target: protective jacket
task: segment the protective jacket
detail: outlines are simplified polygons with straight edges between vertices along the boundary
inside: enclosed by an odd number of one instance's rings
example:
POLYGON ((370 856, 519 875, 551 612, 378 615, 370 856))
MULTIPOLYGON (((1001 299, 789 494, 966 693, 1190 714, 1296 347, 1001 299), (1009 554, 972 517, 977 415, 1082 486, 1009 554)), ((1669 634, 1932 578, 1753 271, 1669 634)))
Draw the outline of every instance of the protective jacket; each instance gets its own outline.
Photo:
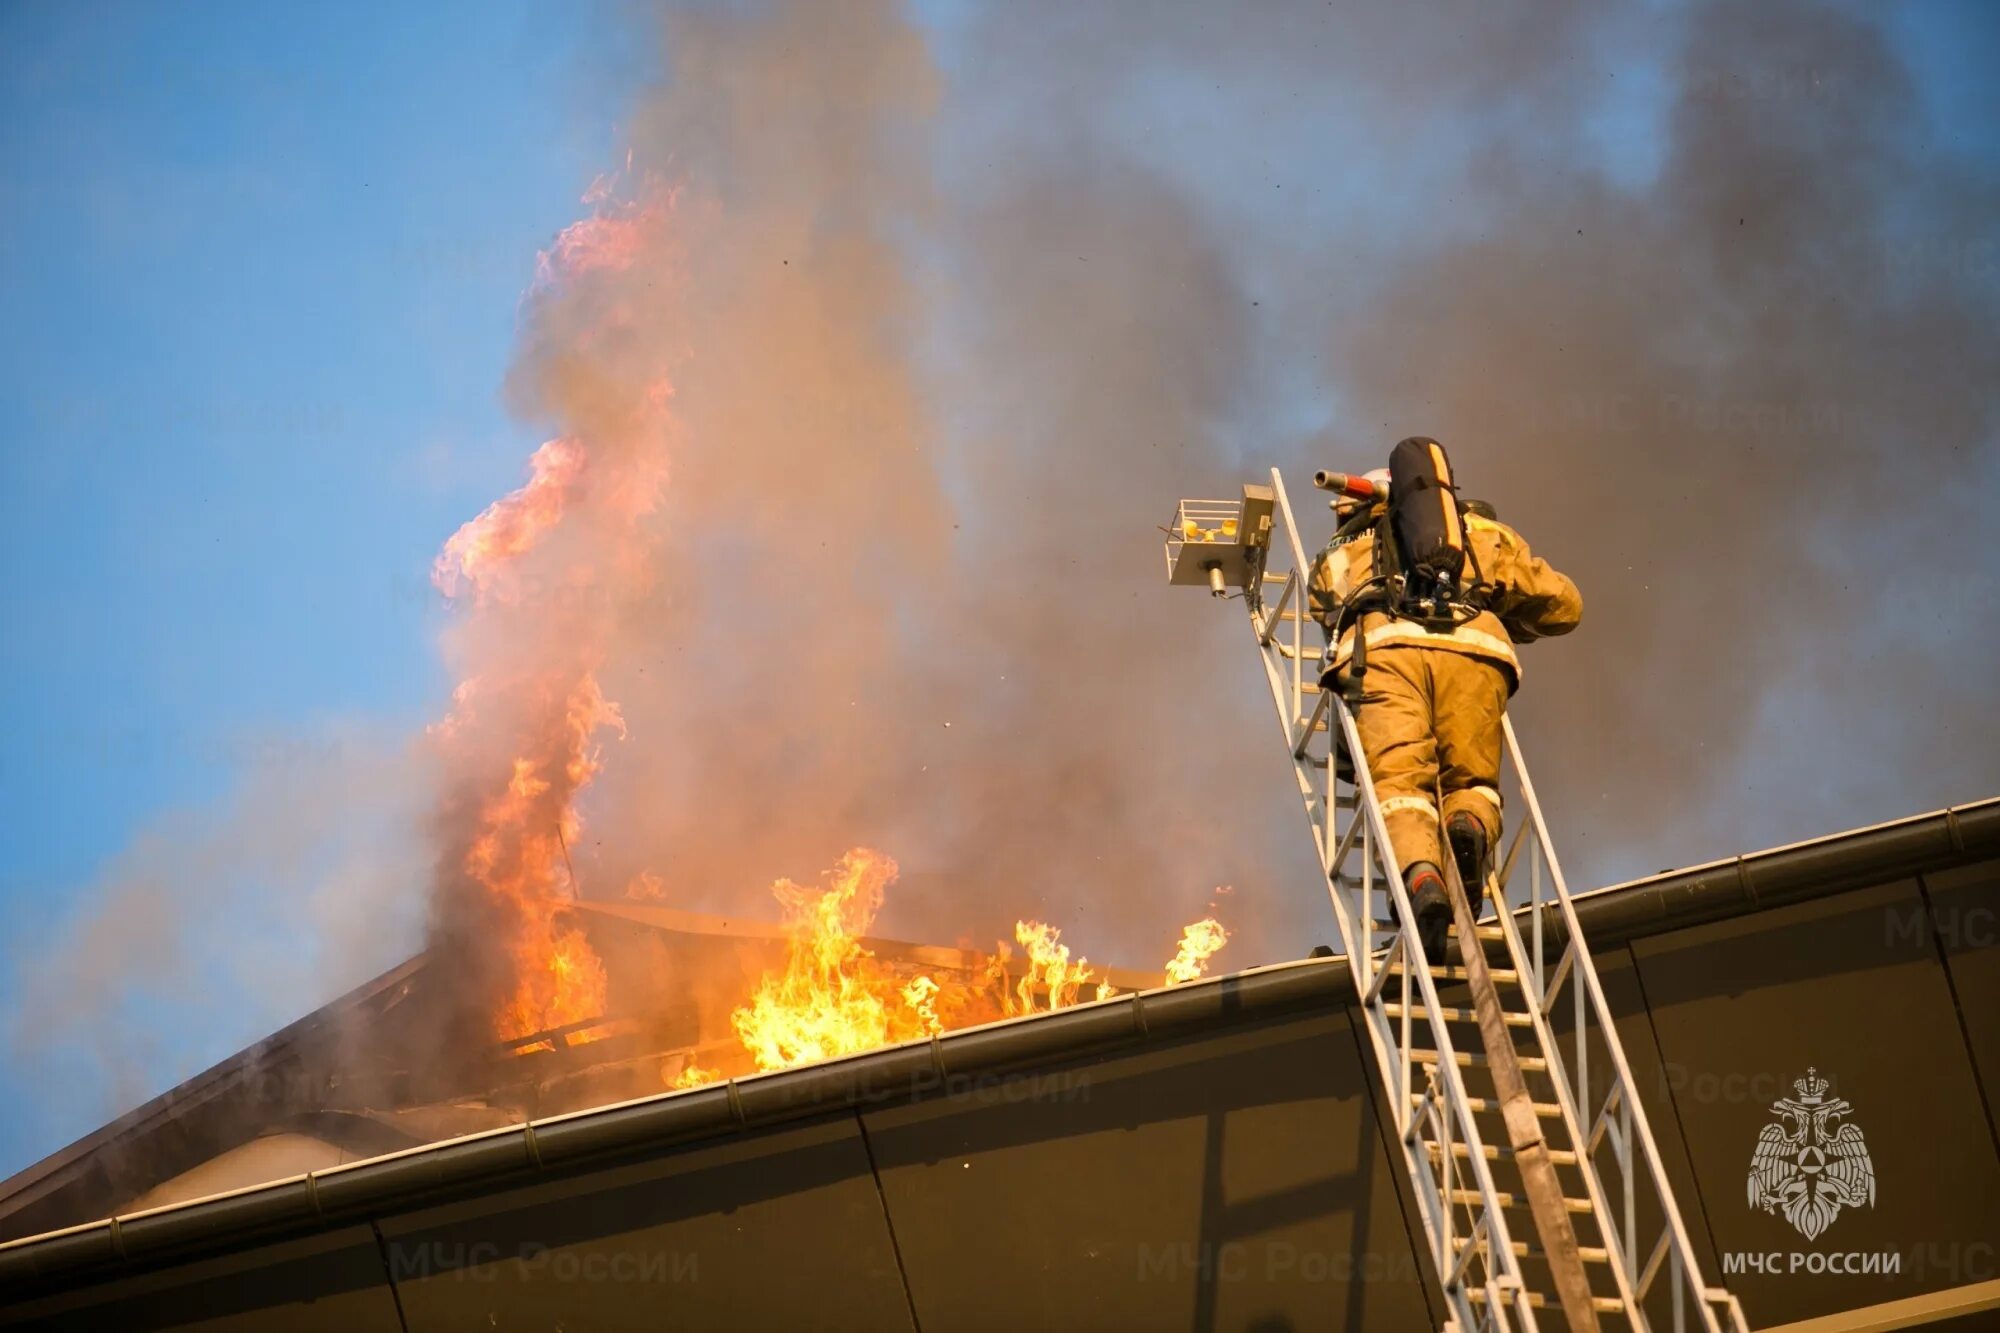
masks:
MULTIPOLYGON (((1469 513, 1465 516, 1469 580, 1475 568, 1484 586, 1484 610, 1449 632, 1431 631, 1418 622, 1377 611, 1360 617, 1359 631, 1365 635, 1371 656, 1380 648, 1405 645, 1446 650, 1491 661, 1506 673, 1510 692, 1519 685, 1520 667, 1513 645, 1569 632, 1578 626, 1582 611, 1581 596, 1573 582, 1531 551, 1520 535, 1504 523, 1469 513)), ((1370 526, 1354 538, 1331 545, 1315 560, 1310 581, 1313 611, 1328 624, 1349 597, 1375 575, 1375 528, 1370 526)), ((1355 617, 1350 615, 1342 624, 1332 660, 1333 666, 1344 666, 1352 652, 1355 617)))

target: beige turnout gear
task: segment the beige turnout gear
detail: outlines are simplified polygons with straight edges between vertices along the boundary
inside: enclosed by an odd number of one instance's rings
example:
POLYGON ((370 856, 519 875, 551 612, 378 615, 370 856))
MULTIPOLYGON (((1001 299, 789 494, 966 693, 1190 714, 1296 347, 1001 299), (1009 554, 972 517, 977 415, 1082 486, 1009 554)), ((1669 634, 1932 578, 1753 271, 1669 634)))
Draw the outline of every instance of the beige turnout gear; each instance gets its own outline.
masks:
MULTIPOLYGON (((1377 611, 1362 618, 1369 653, 1355 722, 1398 864, 1406 870, 1417 861, 1443 864, 1443 823, 1460 810, 1471 814, 1487 831, 1489 848, 1500 846, 1501 800, 1498 788, 1504 710, 1521 674, 1513 644, 1569 632, 1579 623, 1583 604, 1574 583, 1532 552, 1516 532, 1498 521, 1467 514, 1467 541, 1481 579, 1491 587, 1485 610, 1450 632, 1432 632, 1415 622, 1377 611)), ((1328 623, 1344 599, 1373 576, 1373 531, 1365 530, 1355 539, 1328 549, 1314 565, 1311 583, 1314 610, 1328 623)), ((1344 626, 1332 662, 1344 667, 1352 652, 1354 626, 1344 626)))
POLYGON ((1405 869, 1420 860, 1442 865, 1442 843, 1438 791, 1443 789, 1443 820, 1464 809, 1487 830, 1489 846, 1498 846, 1501 823, 1498 784, 1502 739, 1501 722, 1509 692, 1509 681, 1499 666, 1470 654, 1395 646, 1370 655, 1361 702, 1355 713, 1357 727, 1398 864, 1405 869))
MULTIPOLYGON (((1510 691, 1519 684, 1520 666, 1512 645, 1570 632, 1581 619, 1581 597, 1572 581, 1531 552, 1526 542, 1506 524, 1469 513, 1465 518, 1469 552, 1468 579, 1474 567, 1490 590, 1485 610, 1451 632, 1433 632, 1414 621, 1376 612, 1363 617, 1361 631, 1366 637, 1372 669, 1378 647, 1411 646, 1480 657, 1501 667, 1507 675, 1510 691)), ((1311 577, 1313 608, 1323 621, 1330 621, 1342 602, 1374 574, 1373 530, 1324 552, 1314 564, 1311 577)), ((1347 625, 1331 660, 1334 666, 1344 666, 1351 655, 1354 627, 1347 625)))

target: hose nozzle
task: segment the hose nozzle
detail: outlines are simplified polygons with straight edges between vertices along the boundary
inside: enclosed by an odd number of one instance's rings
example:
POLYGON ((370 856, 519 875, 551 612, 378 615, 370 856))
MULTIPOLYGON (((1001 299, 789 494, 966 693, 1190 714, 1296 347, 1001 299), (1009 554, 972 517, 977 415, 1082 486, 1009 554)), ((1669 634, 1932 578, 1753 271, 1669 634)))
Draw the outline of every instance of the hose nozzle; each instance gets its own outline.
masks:
POLYGON ((1386 501, 1389 495, 1386 484, 1372 480, 1365 476, 1340 472, 1321 470, 1314 474, 1313 483, 1317 488, 1331 492, 1345 499, 1369 503, 1386 501))

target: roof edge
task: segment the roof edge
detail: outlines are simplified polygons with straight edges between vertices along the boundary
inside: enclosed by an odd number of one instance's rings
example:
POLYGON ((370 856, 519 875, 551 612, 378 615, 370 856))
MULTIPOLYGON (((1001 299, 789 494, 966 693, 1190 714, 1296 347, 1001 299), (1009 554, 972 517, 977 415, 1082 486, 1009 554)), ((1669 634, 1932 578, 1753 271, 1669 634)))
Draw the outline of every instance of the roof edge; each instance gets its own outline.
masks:
MULTIPOLYGON (((1001 1021, 826 1062, 535 1120, 271 1182, 0 1244, 0 1287, 20 1289, 185 1259, 248 1237, 310 1232, 382 1211, 397 1211, 645 1147, 656 1148, 771 1126, 805 1116, 957 1087, 1027 1065, 1161 1041, 1310 1008, 1345 1009, 1353 1001, 1350 974, 1344 957, 1283 963, 1001 1021)), ((1616 947, 1642 936, 2000 856, 2000 797, 1608 887, 1576 897, 1577 915, 1596 947, 1616 947)))
POLYGON ((1578 917, 1593 944, 1622 944, 1639 937, 1832 894, 1891 878, 1905 878, 2000 856, 2000 796, 1775 848, 1675 870, 1574 896, 1578 917))
POLYGON ((1009 1019, 834 1060, 537 1120, 0 1244, 0 1288, 20 1289, 85 1279, 113 1270, 187 1258, 249 1236, 304 1233, 360 1219, 372 1212, 419 1206, 482 1187, 581 1164, 642 1146, 656 1148, 771 1126, 820 1112, 955 1088, 1029 1064, 1160 1040, 1316 1007, 1343 1007, 1352 992, 1345 960, 1311 958, 1009 1019))

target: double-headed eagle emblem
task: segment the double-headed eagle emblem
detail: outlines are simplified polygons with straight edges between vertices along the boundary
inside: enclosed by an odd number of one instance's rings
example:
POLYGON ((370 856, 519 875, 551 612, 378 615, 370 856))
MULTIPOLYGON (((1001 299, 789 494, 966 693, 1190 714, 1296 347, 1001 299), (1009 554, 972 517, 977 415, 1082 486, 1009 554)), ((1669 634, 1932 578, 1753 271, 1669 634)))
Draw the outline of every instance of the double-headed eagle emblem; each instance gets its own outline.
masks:
POLYGON ((1794 1081, 1797 1098, 1781 1098, 1770 1107, 1779 1119, 1761 1130, 1748 1177, 1749 1206, 1782 1215, 1809 1240, 1818 1237, 1846 1207, 1874 1204, 1875 1175, 1860 1127, 1846 1120, 1853 1107, 1842 1098, 1825 1099, 1831 1084, 1810 1067, 1805 1077, 1794 1081))

